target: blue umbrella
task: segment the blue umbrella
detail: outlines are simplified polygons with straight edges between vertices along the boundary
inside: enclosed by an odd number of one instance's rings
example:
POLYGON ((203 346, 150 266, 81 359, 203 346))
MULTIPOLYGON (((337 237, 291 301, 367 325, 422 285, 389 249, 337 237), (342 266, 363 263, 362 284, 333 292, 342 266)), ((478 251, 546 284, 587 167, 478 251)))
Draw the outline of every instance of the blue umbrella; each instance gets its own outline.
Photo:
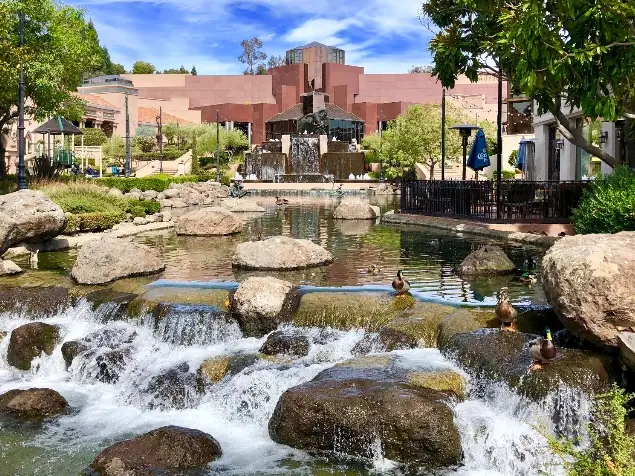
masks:
POLYGON ((519 144, 518 154, 517 157, 517 161, 515 167, 520 170, 523 170, 526 152, 526 145, 527 141, 524 139, 522 139, 519 144))
POLYGON ((473 170, 478 171, 482 170, 490 165, 490 160, 487 148, 485 135, 482 129, 479 129, 477 133, 466 165, 473 170))

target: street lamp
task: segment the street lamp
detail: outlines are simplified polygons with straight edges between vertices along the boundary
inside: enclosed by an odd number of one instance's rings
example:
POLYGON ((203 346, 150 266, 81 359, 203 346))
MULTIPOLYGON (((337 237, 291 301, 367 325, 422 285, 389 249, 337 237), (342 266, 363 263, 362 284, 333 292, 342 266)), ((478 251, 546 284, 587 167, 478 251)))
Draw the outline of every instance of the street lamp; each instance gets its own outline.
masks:
POLYGON ((159 115, 156 116, 157 130, 157 136, 156 136, 159 147, 160 174, 164 173, 163 172, 162 163, 163 159, 163 155, 162 136, 163 138, 162 129, 162 108, 160 107, 159 111, 159 115))
POLYGON ((465 182, 466 179, 466 170, 467 150, 468 138, 471 136, 472 130, 479 129, 479 126, 466 124, 462 124, 454 126, 450 127, 450 129, 458 130, 460 135, 462 139, 463 155, 463 170, 462 177, 465 182))
MULTIPOLYGON (((24 67, 21 60, 20 69, 19 92, 19 99, 18 112, 19 116, 18 129, 18 166, 17 170, 18 190, 23 190, 28 188, 26 175, 25 158, 25 140, 24 133, 25 129, 24 122, 24 96, 25 94, 24 67)), ((24 30, 25 16, 24 12, 19 12, 19 19, 20 49, 23 53, 24 42, 24 30)))

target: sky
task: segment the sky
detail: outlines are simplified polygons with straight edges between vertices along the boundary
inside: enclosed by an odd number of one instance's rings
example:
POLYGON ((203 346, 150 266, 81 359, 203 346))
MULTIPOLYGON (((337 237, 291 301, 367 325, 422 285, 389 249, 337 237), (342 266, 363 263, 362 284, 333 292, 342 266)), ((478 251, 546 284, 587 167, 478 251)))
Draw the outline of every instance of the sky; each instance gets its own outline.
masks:
POLYGON ((404 73, 414 65, 430 64, 430 54, 427 45, 432 35, 419 19, 422 0, 243 0, 236 2, 224 0, 64 0, 64 2, 85 9, 87 17, 92 19, 103 45, 108 48, 113 62, 120 63, 128 70, 136 60, 148 61, 161 70, 183 66, 189 69, 195 64, 198 74, 241 74, 245 68, 237 59, 241 52, 240 41, 256 36, 264 42, 263 51, 269 55, 284 55, 286 50, 315 41, 345 49, 347 65, 364 66, 367 73, 404 73))

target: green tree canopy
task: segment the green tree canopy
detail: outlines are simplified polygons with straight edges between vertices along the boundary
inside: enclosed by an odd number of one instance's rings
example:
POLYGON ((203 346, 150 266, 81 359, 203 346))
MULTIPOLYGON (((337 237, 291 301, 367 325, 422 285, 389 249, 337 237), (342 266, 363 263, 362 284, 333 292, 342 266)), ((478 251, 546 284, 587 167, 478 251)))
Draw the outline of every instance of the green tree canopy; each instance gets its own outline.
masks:
MULTIPOLYGON (((217 135, 217 128, 215 123, 210 124, 192 125, 181 126, 188 139, 189 144, 194 144, 195 153, 199 157, 205 157, 212 156, 216 153, 217 135)), ((221 126, 218 131, 219 133, 219 142, 221 151, 225 152, 230 150, 234 152, 245 150, 248 148, 248 140, 245 134, 239 129, 235 129, 228 131, 221 126)))
POLYGON ((183 64, 180 68, 176 69, 177 68, 172 68, 164 70, 163 73, 164 74, 191 74, 189 73, 191 72, 184 68, 183 64))
POLYGON ((273 68, 286 65, 286 61, 285 57, 272 55, 269 58, 267 65, 268 68, 273 68))
POLYGON ((197 74, 197 70, 195 65, 194 65, 191 70, 190 74, 194 76, 198 75, 197 74))
MULTIPOLYGON (((97 64, 92 68, 84 73, 84 78, 89 78, 104 75, 112 75, 125 74, 126 71, 122 65, 112 62, 108 49, 104 45, 99 46, 98 60, 97 64)), ((88 34, 87 39, 91 42, 99 43, 98 34, 91 19, 88 23, 88 34)))
POLYGON ((142 61, 136 61, 133 65, 132 74, 154 74, 156 70, 155 66, 150 63, 142 61))
MULTIPOLYGON (((4 131, 18 117, 18 89, 20 64, 24 64, 25 76, 26 115, 41 120, 51 115, 61 114, 70 120, 79 120, 84 111, 83 102, 71 93, 81 82, 83 73, 98 67, 103 53, 81 10, 60 4, 52 0, 3 0, 0 4, 0 86, 0 131, 4 131), (19 47, 19 11, 25 12, 25 47, 19 47)), ((0 177, 6 173, 4 146, 0 140, 0 177)))
POLYGON ((75 145, 81 145, 82 143, 86 146, 101 146, 105 144, 108 139, 105 133, 102 129, 98 128, 87 128, 83 129, 83 136, 77 135, 75 136, 74 141, 75 145))
POLYGON ((423 6, 423 12, 431 21, 438 32, 430 44, 435 63, 434 72, 445 87, 453 87, 458 75, 464 74, 473 81, 477 80, 479 73, 486 70, 502 73, 522 93, 536 100, 540 113, 551 112, 559 123, 560 132, 576 145, 614 167, 619 165, 619 160, 589 142, 566 114, 568 107, 580 108, 586 116, 615 120, 622 116, 635 118, 635 2, 629 1, 608 2, 601 0, 554 0, 545 2, 541 0, 428 0, 423 6))

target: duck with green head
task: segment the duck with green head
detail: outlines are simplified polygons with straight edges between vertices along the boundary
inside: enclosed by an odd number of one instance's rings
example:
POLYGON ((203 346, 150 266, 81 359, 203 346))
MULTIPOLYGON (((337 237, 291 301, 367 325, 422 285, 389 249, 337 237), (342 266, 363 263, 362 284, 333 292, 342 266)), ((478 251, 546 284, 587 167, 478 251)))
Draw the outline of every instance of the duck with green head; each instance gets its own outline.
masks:
POLYGON ((508 287, 503 287, 500 292, 497 305, 495 309, 495 314, 497 318, 501 323, 501 330, 516 331, 515 323, 517 316, 517 311, 509 301, 508 291, 508 287))
POLYGON ((397 292, 397 297, 400 297, 408 293, 409 289, 410 289, 410 285, 409 281, 405 280, 403 277, 403 273, 400 269, 397 274, 397 277, 393 280, 392 285, 393 289, 397 292))
POLYGON ((529 342, 529 352, 532 359, 532 364, 529 369, 530 373, 532 371, 541 369, 543 365, 548 363, 556 357, 557 353, 557 348, 553 343, 550 329, 547 327, 545 330, 545 337, 540 337, 529 342))

